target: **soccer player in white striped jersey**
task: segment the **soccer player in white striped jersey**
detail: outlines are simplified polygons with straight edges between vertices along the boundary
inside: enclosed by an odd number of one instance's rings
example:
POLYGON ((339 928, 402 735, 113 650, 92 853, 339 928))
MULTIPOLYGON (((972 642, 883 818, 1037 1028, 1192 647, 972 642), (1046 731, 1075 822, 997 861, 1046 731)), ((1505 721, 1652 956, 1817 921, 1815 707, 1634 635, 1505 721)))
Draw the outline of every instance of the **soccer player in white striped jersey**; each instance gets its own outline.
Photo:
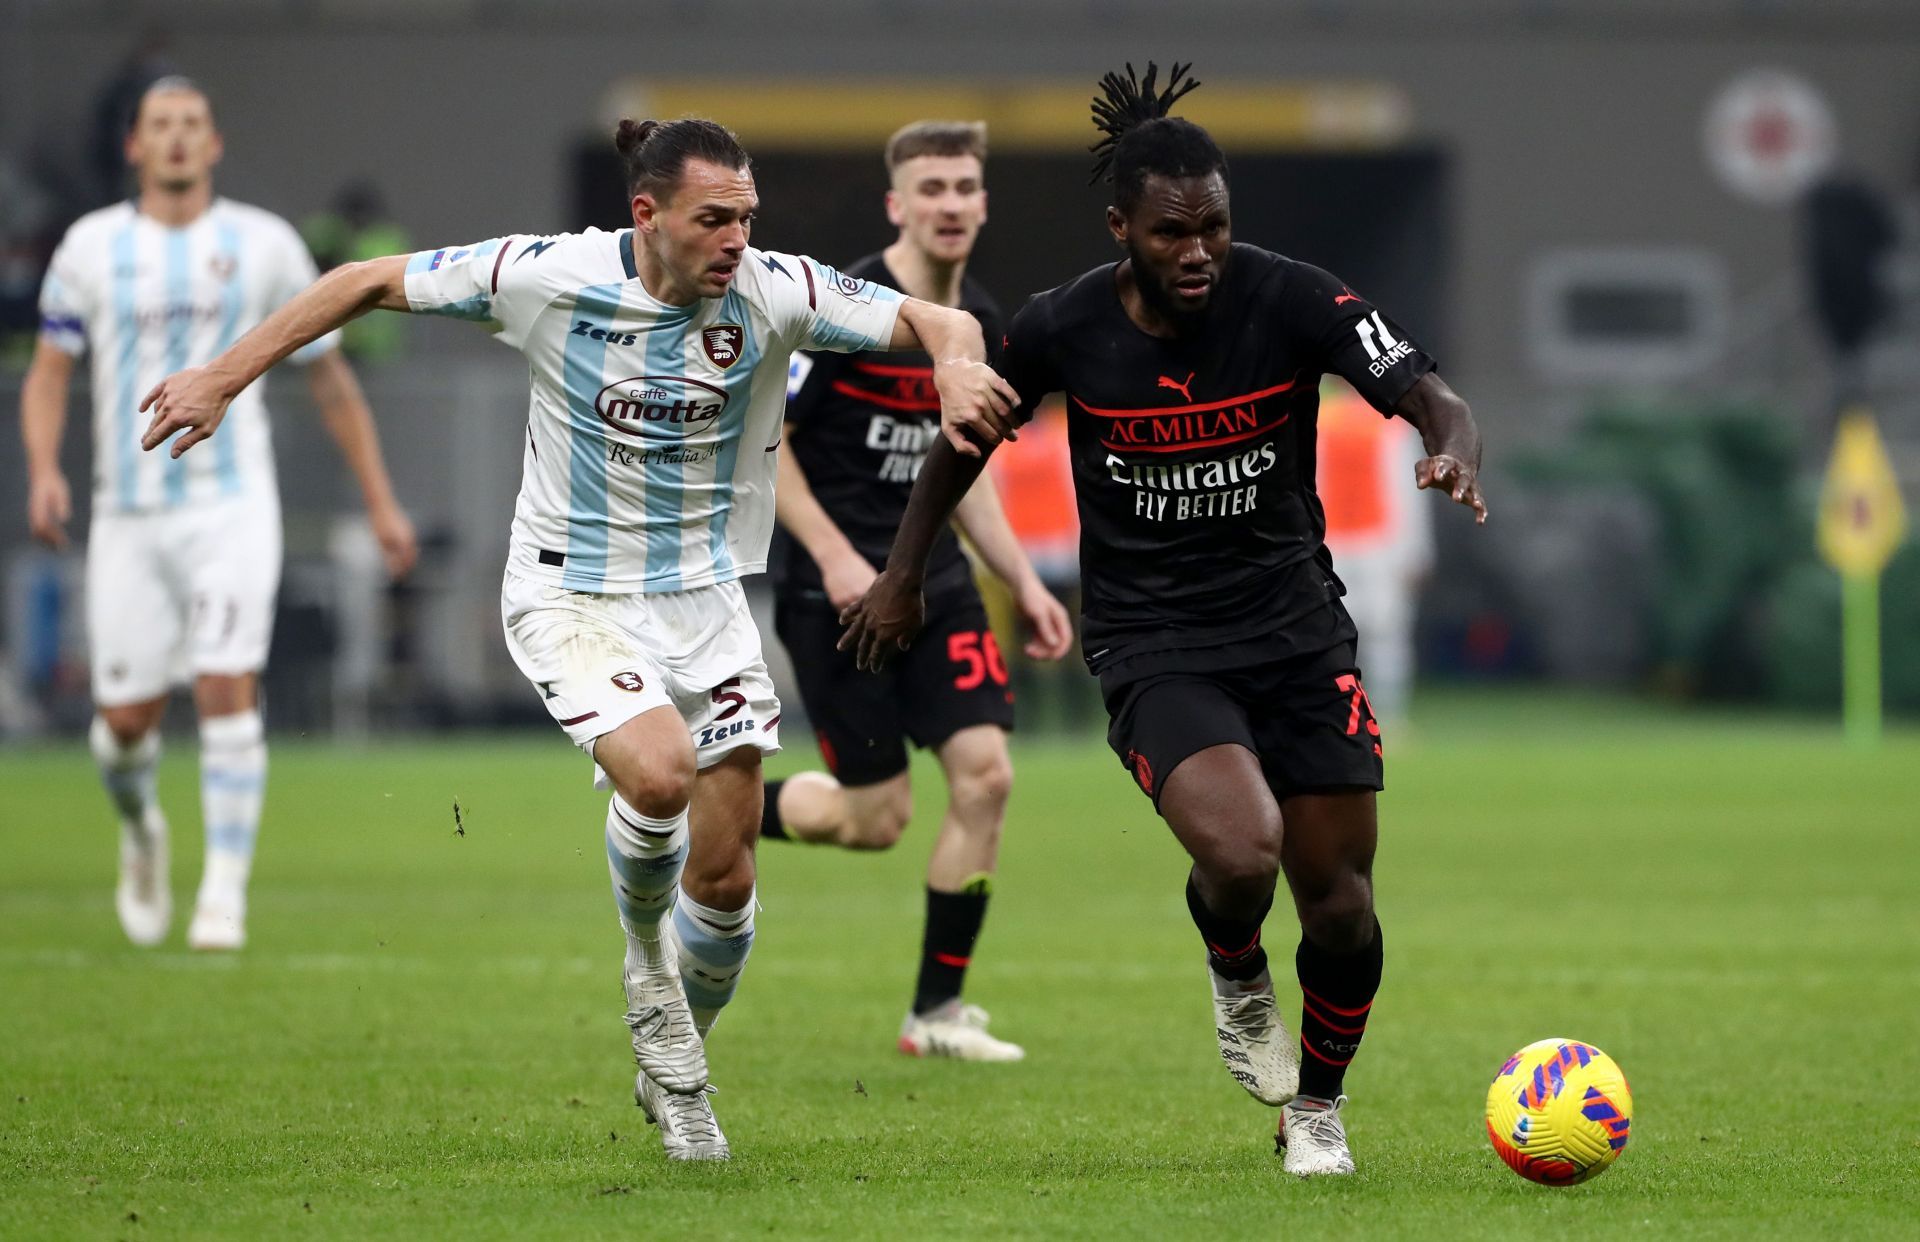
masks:
MULTIPOLYGON (((246 889, 263 802, 267 757, 258 700, 258 676, 267 655, 281 564, 281 525, 269 426, 259 387, 235 395, 230 435, 210 454, 176 462, 140 454, 139 398, 161 376, 213 358, 315 278, 314 264, 293 227, 267 211, 214 196, 211 174, 223 151, 206 94, 184 77, 156 81, 139 102, 125 148, 139 179, 138 198, 88 214, 71 227, 54 255, 41 298, 42 327, 21 399, 32 533, 55 548, 64 546, 72 496, 58 460, 75 362, 90 351, 94 410, 92 519, 87 550, 86 617, 96 709, 89 742, 122 828, 116 907, 127 936, 141 946, 162 941, 171 923, 167 830, 155 789, 160 724, 171 686, 191 678, 200 725, 205 864, 187 942, 196 949, 239 949, 245 941, 246 889)), ((355 473, 390 572, 403 574, 415 559, 414 531, 393 495, 371 416, 352 371, 328 335, 298 352, 324 421, 355 473)))
POLYGON ((936 360, 934 379, 943 407, 1003 418, 1016 397, 986 363, 982 331, 973 316, 846 277, 810 258, 749 247, 758 200, 746 152, 728 130, 708 120, 622 122, 615 141, 626 166, 632 229, 506 238, 347 265, 324 278, 207 366, 171 377, 149 394, 148 449, 171 438, 174 457, 213 433, 228 402, 276 360, 375 307, 480 321, 529 359, 532 396, 501 608, 510 652, 567 735, 594 759, 597 779, 613 791, 603 829, 617 908, 627 941, 623 974, 637 1065, 636 1099, 659 1128, 671 1159, 726 1159, 730 1151, 707 1102, 706 1034, 735 989, 754 936, 755 845, 762 812, 761 754, 777 752, 780 711, 738 579, 766 567, 789 358, 795 350, 923 349, 936 360))

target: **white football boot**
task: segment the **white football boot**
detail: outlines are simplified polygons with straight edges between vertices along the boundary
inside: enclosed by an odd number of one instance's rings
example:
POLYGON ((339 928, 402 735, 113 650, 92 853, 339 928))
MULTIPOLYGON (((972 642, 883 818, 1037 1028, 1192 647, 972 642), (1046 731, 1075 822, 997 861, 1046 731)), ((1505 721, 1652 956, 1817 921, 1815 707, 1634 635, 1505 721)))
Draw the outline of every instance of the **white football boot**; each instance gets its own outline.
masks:
POLYGON ((116 913, 125 933, 133 944, 148 948, 165 939, 172 919, 172 905, 167 821, 155 807, 138 823, 124 820, 121 827, 118 883, 115 892, 116 913))
POLYGON ((209 851, 196 899, 196 907, 188 932, 187 941, 191 949, 203 951, 238 951, 246 944, 247 882, 247 864, 217 851, 209 851))
POLYGON ((940 1057, 979 1062, 1014 1062, 1024 1059, 1024 1049, 1018 1045, 993 1037, 987 1030, 989 1014, 977 1005, 963 1004, 957 996, 925 1014, 909 1014, 903 1023, 898 1043, 901 1052, 917 1057, 940 1057))
POLYGON ((668 1091, 642 1071, 636 1077, 635 1098, 650 1122, 658 1127, 667 1157, 677 1161, 730 1160, 730 1148, 716 1120, 708 1096, 715 1089, 709 1086, 691 1093, 668 1091))
POLYGON ((700 1038, 681 982, 675 938, 664 929, 654 938, 630 937, 622 976, 628 1007, 625 1019, 632 1032, 634 1055, 642 1074, 667 1092, 685 1094, 699 1093, 707 1084, 708 1068, 700 1038))
POLYGON ((1228 1071, 1253 1097, 1270 1106, 1281 1106, 1294 1097, 1298 1087, 1299 1056, 1297 1043, 1280 1016, 1270 975, 1266 970, 1250 981, 1228 980, 1210 970, 1219 1053, 1228 1071))
POLYGON ((1344 1094, 1331 1101, 1297 1097, 1285 1107, 1277 1140, 1284 1153, 1283 1166, 1285 1172, 1303 1177, 1352 1174, 1355 1170, 1340 1113, 1348 1098, 1344 1094))

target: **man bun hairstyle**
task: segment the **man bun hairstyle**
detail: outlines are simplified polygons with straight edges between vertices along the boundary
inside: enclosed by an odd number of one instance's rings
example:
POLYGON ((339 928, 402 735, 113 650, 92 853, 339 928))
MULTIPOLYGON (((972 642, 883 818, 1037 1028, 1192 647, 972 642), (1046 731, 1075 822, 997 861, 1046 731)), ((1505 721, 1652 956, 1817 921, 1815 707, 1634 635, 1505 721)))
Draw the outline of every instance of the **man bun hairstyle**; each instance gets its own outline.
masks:
POLYGON ((1187 76, 1192 63, 1173 65, 1164 90, 1156 91, 1157 65, 1149 60, 1144 78, 1139 77, 1129 61, 1124 79, 1118 72, 1107 72, 1092 103, 1093 120, 1104 137, 1090 149, 1095 157, 1090 185, 1104 179, 1114 186, 1115 205, 1125 213, 1138 204, 1148 174, 1182 178, 1219 173, 1225 180, 1229 172, 1226 157, 1205 129, 1187 120, 1168 115, 1174 104, 1201 84, 1187 76))
POLYGON ((984 121, 958 121, 924 120, 906 125, 891 136, 885 147, 886 167, 890 173, 905 161, 924 156, 974 156, 984 164, 987 152, 987 127, 984 121))
POLYGON ((670 196, 680 183, 687 160, 696 158, 728 169, 743 170, 751 165, 747 152, 730 130, 711 120, 688 118, 669 121, 627 119, 620 120, 613 140, 623 162, 629 197, 645 193, 660 201, 670 196))

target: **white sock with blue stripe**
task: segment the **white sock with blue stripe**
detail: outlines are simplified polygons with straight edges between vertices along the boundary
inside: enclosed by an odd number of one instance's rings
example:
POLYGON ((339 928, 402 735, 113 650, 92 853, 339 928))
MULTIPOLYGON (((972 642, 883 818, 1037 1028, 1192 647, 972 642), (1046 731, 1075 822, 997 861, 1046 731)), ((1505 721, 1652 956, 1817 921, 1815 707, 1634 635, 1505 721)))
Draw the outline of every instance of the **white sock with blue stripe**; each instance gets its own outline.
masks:
POLYGON ((722 1008, 732 999, 755 936, 754 899, 751 893, 744 908, 732 911, 717 910, 694 901, 683 891, 673 909, 673 928, 679 943, 682 983, 699 1033, 704 1040, 722 1008))
POLYGON ((102 717, 95 716, 89 731, 90 749, 98 767, 102 783, 124 825, 144 827, 148 814, 157 808, 157 766, 161 749, 159 730, 154 728, 130 745, 122 744, 102 717))
POLYGON ((672 906, 688 848, 688 812, 684 808, 675 816, 658 820, 635 810, 616 793, 611 797, 606 820, 606 846, 612 885, 621 923, 629 939, 629 958, 636 952, 635 939, 656 945, 663 919, 672 906))
POLYGON ((256 709, 238 713, 202 719, 200 727, 202 803, 206 845, 201 894, 215 893, 223 898, 245 894, 261 816, 267 770, 267 752, 261 715, 256 709))

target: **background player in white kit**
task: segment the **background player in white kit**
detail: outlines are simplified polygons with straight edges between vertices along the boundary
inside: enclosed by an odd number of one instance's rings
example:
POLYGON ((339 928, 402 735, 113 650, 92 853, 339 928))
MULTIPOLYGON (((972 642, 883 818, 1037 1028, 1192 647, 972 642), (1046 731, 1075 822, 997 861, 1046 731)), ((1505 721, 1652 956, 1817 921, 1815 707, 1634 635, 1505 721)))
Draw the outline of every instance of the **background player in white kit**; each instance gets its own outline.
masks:
POLYGON ((936 361, 934 380, 945 407, 1004 416, 1014 394, 985 364, 984 336, 972 316, 846 277, 811 259, 748 248, 757 199, 746 153, 730 132, 708 120, 621 122, 616 142, 626 165, 633 229, 544 237, 516 236, 339 267, 207 366, 171 377, 149 394, 148 449, 175 435, 173 457, 212 434, 229 400, 276 360, 371 308, 453 315, 483 323, 529 358, 532 394, 502 605, 510 653, 613 792, 604 829, 617 906, 628 939, 624 976, 637 1063, 636 1096, 674 1159, 725 1159, 730 1153, 706 1099, 705 1035, 735 989, 754 935, 754 846, 762 812, 761 753, 775 753, 780 712, 738 578, 764 569, 774 516, 773 489, 790 355, 796 350, 925 349, 936 361))
MULTIPOLYGON (((129 939, 146 946, 163 940, 171 923, 167 829, 157 798, 158 729, 171 687, 191 677, 199 716, 206 857, 188 944, 201 949, 236 949, 245 941, 246 888, 263 801, 267 759, 256 684, 267 654, 281 565, 281 524, 269 426, 260 387, 235 396, 232 428, 216 451, 187 461, 142 456, 138 399, 161 376, 210 359, 315 278, 315 266, 293 227, 269 212, 213 196, 212 171, 223 151, 206 94, 186 78, 158 80, 141 99, 125 146, 138 175, 139 197, 89 214, 72 225, 54 256, 41 298, 42 328, 20 401, 29 477, 29 521, 35 537, 63 547, 72 494, 58 462, 74 363, 90 350, 94 414, 94 491, 87 561, 87 623, 96 714, 90 745, 122 825, 117 911, 129 939)), ((417 554, 413 530, 392 494, 370 414, 355 378, 329 335, 299 351, 322 417, 357 478, 390 572, 404 574, 417 554)))

